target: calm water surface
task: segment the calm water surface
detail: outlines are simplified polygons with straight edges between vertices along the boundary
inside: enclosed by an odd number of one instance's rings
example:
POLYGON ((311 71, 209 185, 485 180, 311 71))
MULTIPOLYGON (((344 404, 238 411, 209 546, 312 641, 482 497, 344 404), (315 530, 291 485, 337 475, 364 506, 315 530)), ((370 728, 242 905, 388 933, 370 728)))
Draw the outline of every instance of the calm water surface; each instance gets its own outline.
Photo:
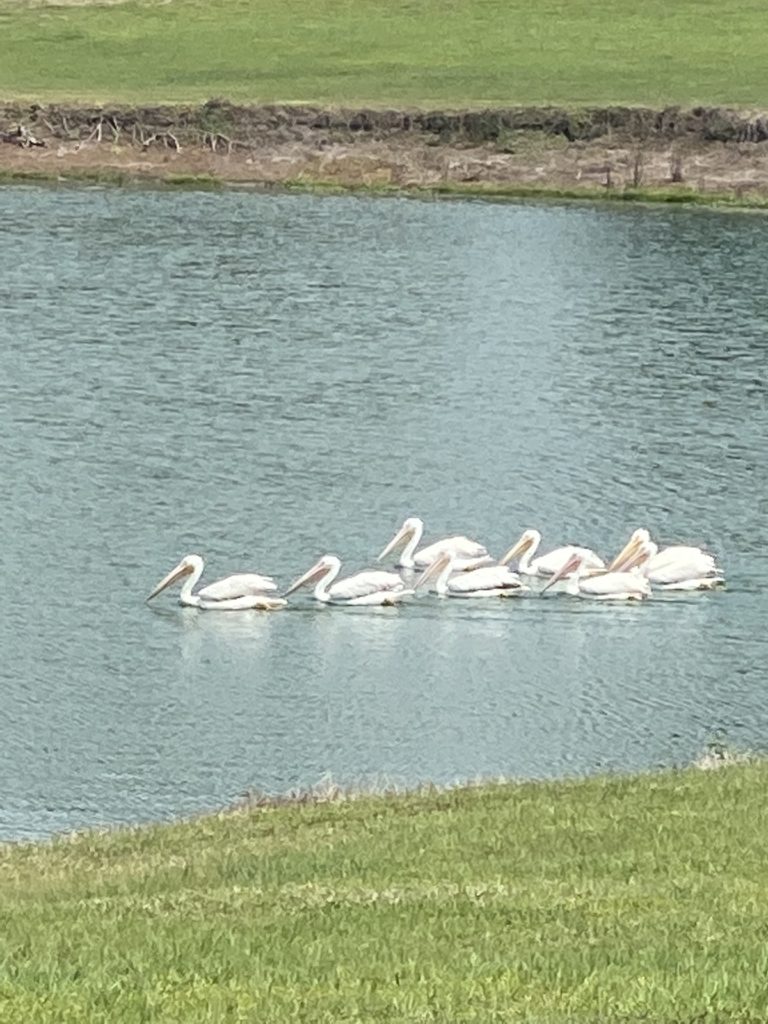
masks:
POLYGON ((251 786, 274 792, 314 783, 327 771, 342 782, 452 780, 491 774, 538 777, 681 763, 718 738, 740 748, 768 749, 766 549, 768 461, 766 281, 768 226, 764 218, 708 212, 249 195, 12 188, 0 188, 0 443, 3 601, 0 622, 0 838, 35 836, 83 826, 168 817, 220 806, 251 786), (640 524, 663 540, 707 544, 723 559, 730 585, 726 593, 661 598, 640 607, 609 607, 555 597, 472 605, 428 599, 394 611, 315 608, 307 595, 282 614, 215 615, 180 609, 169 594, 146 606, 148 589, 188 551, 205 554, 211 578, 246 568, 271 573, 287 583, 327 551, 341 555, 350 570, 367 567, 407 513, 424 517, 430 538, 465 531, 501 554, 527 526, 542 529, 547 547, 574 540, 610 553, 640 524))

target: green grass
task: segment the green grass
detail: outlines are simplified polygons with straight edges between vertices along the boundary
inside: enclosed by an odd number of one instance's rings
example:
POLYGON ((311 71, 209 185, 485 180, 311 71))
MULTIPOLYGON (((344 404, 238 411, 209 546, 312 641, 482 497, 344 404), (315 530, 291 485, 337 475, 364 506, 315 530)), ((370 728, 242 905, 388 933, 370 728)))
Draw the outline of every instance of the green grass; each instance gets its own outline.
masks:
POLYGON ((701 192, 695 189, 647 187, 612 189, 592 185, 569 188, 536 184, 450 183, 420 186, 402 186, 386 184, 350 184, 332 180, 318 180, 306 177, 276 182, 232 181, 214 175, 170 173, 143 170, 138 172, 109 168, 68 168, 64 170, 0 168, 0 184, 26 183, 84 185, 90 184, 215 191, 226 189, 299 192, 321 194, 356 194, 433 199, 467 198, 494 201, 530 200, 561 202, 633 202, 651 204, 693 205, 759 212, 768 211, 768 197, 755 192, 701 192))
POLYGON ((562 783, 514 785, 277 808, 33 845, 0 847, 0 1018, 4 1023, 275 1022, 527 1022, 543 1024, 764 1022, 768 1017, 768 821, 764 813, 768 764, 753 763, 707 772, 697 771, 562 783))
POLYGON ((728 103, 754 106, 768 103, 768 60, 764 59, 768 17, 763 0, 582 0, 311 0, 180 0, 58 6, 0 0, 0 96, 43 100, 60 99, 133 102, 200 101, 216 95, 242 101, 305 101, 342 104, 443 105, 466 106, 485 104, 728 103))

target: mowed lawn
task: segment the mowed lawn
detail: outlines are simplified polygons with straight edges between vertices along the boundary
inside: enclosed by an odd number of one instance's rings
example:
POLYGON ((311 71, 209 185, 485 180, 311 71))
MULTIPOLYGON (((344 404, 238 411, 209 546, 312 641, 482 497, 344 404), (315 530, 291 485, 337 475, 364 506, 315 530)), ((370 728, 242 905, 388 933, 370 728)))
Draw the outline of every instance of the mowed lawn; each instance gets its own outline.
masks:
POLYGON ((754 1024, 768 1020, 768 765, 760 763, 626 778, 499 786, 278 808, 32 845, 0 846, 0 1019, 6 1024, 135 1024, 151 1022, 399 1022, 585 1024, 652 1021, 656 1024, 754 1024))
POLYGON ((249 102, 276 101, 413 106, 508 104, 728 104, 768 107, 768 8, 763 0, 385 0, 151 0, 104 5, 58 0, 56 7, 24 0, 0 0, 0 98, 132 102, 203 101, 214 96, 249 102))

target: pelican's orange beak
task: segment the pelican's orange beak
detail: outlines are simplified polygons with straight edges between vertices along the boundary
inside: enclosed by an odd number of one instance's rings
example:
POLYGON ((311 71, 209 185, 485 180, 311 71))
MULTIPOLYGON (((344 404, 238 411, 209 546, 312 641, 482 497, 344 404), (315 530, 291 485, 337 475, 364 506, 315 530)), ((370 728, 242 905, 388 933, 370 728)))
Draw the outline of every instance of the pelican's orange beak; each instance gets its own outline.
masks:
POLYGON ((146 599, 147 602, 178 580, 192 573, 194 567, 184 560, 181 562, 162 579, 151 592, 146 599))

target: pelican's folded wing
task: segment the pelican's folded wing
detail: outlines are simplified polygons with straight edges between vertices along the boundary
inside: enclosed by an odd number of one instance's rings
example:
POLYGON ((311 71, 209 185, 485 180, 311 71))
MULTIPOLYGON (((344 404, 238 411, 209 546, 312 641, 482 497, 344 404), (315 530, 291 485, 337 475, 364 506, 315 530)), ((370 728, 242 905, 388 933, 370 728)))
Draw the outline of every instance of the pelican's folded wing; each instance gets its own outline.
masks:
POLYGON ((372 570, 353 575, 334 583, 329 589, 329 594, 333 600, 349 600, 384 591, 396 591, 404 588, 403 581, 398 574, 384 571, 372 570))
POLYGON ((677 574, 677 578, 690 578, 696 576, 714 575, 718 572, 714 556, 698 548, 685 546, 673 546, 661 550, 649 560, 646 566, 646 574, 654 576, 659 573, 677 574))
POLYGON ((449 590, 455 593, 470 593, 485 590, 495 590, 522 586, 519 577, 504 566, 490 566, 452 576, 448 583, 449 590))
POLYGON ((639 573, 635 572, 614 572, 580 579, 579 588, 582 593, 594 596, 609 596, 628 594, 640 597, 650 595, 650 585, 648 580, 639 573))
POLYGON ((273 578, 257 574, 246 573, 232 575, 215 582, 203 588, 198 592, 197 596, 206 601, 230 600, 235 598, 272 592, 278 588, 273 578))

